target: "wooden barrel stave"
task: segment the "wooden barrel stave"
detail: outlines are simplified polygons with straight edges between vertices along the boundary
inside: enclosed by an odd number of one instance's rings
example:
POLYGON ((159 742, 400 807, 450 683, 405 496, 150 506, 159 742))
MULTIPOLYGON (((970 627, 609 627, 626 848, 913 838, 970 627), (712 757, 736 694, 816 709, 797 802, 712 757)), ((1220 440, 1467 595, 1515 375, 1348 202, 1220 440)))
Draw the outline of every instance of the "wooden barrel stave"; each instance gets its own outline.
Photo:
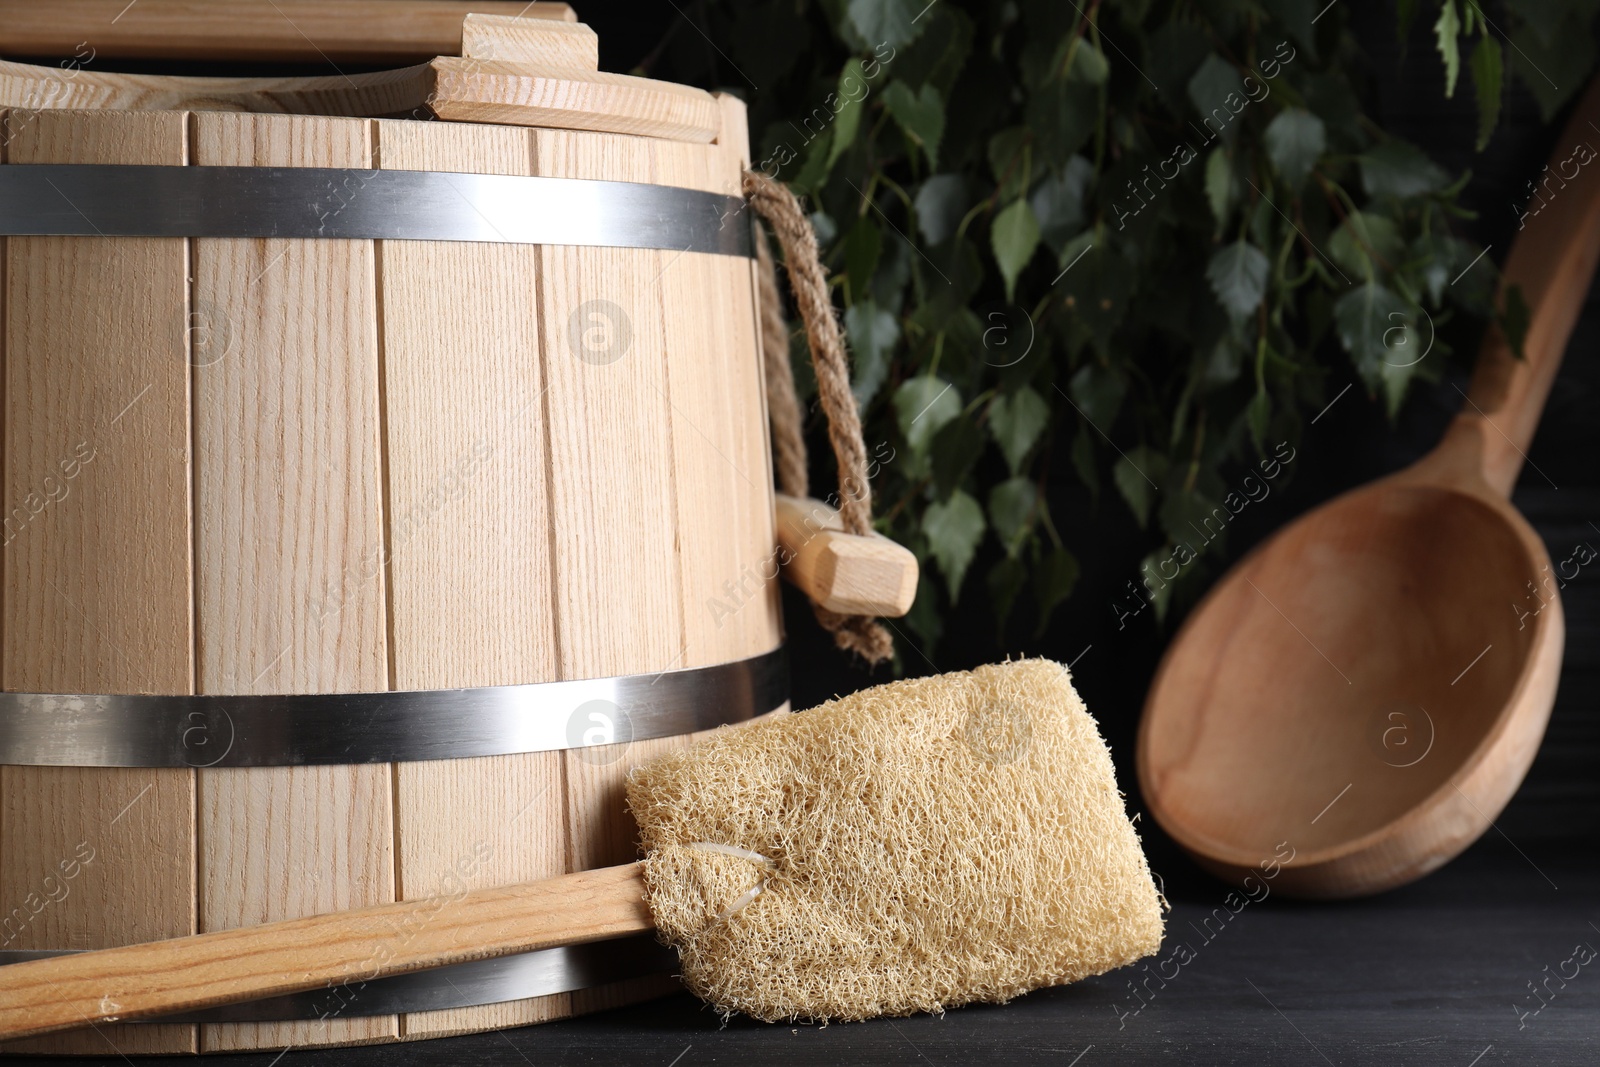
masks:
MULTIPOLYGON (((385 537, 375 259, 372 241, 193 239, 192 306, 217 333, 193 370, 198 692, 259 694, 374 691, 389 688, 386 582, 365 568, 381 551, 385 537), (319 606, 331 585, 342 588, 336 611, 319 606)), ((371 765, 200 770, 200 925, 202 932, 386 902, 395 899, 390 767, 371 765)), ((372 123, 362 120, 197 112, 190 116, 192 166, 372 167, 372 123)), ((342 1043, 395 1036, 394 1017, 335 1017, 325 1021, 205 1025, 202 1051, 342 1043)), ((341 190, 330 190, 328 210, 336 210, 341 190)))
MULTIPOLYGON (((553 602, 542 333, 537 307, 539 249, 529 246, 394 241, 380 243, 391 522, 391 571, 396 688, 408 689, 516 683, 559 676, 553 602)), ((561 754, 557 752, 396 765, 400 892, 406 898, 533 880, 567 871, 561 754)), ((377 123, 380 167, 532 175, 533 133, 523 128, 388 121, 377 123)), ((570 996, 563 994, 489 1006, 409 1014, 402 1019, 403 1036, 417 1037, 539 1022, 570 1015, 570 996)))

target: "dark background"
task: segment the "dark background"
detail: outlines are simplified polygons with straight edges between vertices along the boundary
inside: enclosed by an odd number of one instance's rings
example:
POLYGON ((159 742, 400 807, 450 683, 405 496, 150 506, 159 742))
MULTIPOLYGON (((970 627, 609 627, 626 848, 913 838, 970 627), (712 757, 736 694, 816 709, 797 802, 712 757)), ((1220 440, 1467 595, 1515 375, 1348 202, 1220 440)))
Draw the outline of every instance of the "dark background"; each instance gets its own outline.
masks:
MULTIPOLYGON (((1529 991, 1584 941, 1600 947, 1600 712, 1600 568, 1590 567, 1564 590, 1568 642, 1558 698, 1543 748, 1521 790, 1487 836, 1457 862, 1411 886, 1361 902, 1309 905, 1269 899, 1248 909, 1137 1016, 1126 982, 1137 969, 1031 995, 1011 1005, 829 1028, 728 1025, 687 996, 536 1028, 398 1046, 286 1054, 282 1064, 523 1063, 630 1063, 680 1067, 709 1062, 1031 1063, 1414 1064, 1587 1064, 1600 1062, 1600 960, 1579 972, 1537 1016, 1517 1017, 1537 1005, 1529 991)), ((1041 639, 999 638, 986 608, 965 604, 950 617, 934 663, 909 650, 902 668, 910 675, 954 670, 1021 653, 1075 662, 1075 682, 1111 745, 1131 812, 1143 809, 1131 760, 1144 691, 1182 611, 1157 628, 1147 612, 1120 632, 1111 605, 1144 553, 1145 538, 1121 502, 1106 495, 1096 508, 1062 464, 1050 503, 1085 570, 1077 589, 1041 639)), ((1421 24, 1402 50, 1391 4, 1349 4, 1350 16, 1372 64, 1371 114, 1383 127, 1424 147, 1446 170, 1474 172, 1463 201, 1480 215, 1464 229, 1502 263, 1515 230, 1514 203, 1549 155, 1560 123, 1541 125, 1533 100, 1515 86, 1488 149, 1472 152, 1476 118, 1466 77, 1454 101, 1443 100, 1441 67, 1421 24)), ((1290 482, 1229 526, 1228 563, 1293 517, 1343 491, 1404 465, 1431 447, 1458 405, 1469 361, 1458 357, 1439 384, 1419 388, 1394 425, 1358 383, 1305 435, 1290 482)), ((1527 469, 1513 498, 1559 561, 1584 540, 1600 547, 1600 413, 1598 409, 1600 306, 1592 292, 1529 456, 1550 481, 1527 469)), ((667 32, 692 35, 694 8, 666 0, 606 4, 579 0, 579 15, 600 34, 602 69, 627 71, 653 51, 667 32)), ((784 590, 797 708, 893 677, 887 668, 871 674, 833 649, 799 596, 784 590)), ((1139 820, 1146 848, 1175 908, 1168 927, 1174 932, 1221 903, 1226 888, 1197 869, 1148 817, 1139 820)), ((1330 399, 1355 375, 1339 365, 1327 381, 1330 399)), ((226 1062, 266 1066, 273 1055, 249 1055, 226 1062)))

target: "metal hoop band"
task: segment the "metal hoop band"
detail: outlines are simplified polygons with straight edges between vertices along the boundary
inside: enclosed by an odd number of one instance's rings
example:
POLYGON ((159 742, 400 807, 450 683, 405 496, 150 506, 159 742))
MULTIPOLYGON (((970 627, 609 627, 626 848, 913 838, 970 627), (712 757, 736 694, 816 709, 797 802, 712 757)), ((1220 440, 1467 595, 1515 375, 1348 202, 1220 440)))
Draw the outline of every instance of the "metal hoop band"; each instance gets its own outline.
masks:
POLYGON ((13 164, 0 166, 0 236, 285 238, 454 241, 656 249, 754 257, 744 198, 675 187, 608 181, 423 171, 312 168, 66 164, 13 164))
MULTIPOLYGON (((679 964, 676 953, 657 942, 650 933, 615 940, 556 948, 468 963, 144 1021, 154 1023, 183 1022, 212 1023, 311 1020, 394 1014, 478 1006, 578 990, 645 975, 675 973, 679 964)), ((74 953, 81 950, 0 951, 0 965, 74 953)))
POLYGON ((782 645, 768 653, 724 664, 649 674, 454 690, 267 696, 181 696, 0 693, 0 764, 30 766, 135 767, 245 767, 408 762, 570 749, 595 749, 585 757, 604 762, 622 758, 625 742, 685 734, 745 720, 775 709, 788 700, 788 663, 782 645))

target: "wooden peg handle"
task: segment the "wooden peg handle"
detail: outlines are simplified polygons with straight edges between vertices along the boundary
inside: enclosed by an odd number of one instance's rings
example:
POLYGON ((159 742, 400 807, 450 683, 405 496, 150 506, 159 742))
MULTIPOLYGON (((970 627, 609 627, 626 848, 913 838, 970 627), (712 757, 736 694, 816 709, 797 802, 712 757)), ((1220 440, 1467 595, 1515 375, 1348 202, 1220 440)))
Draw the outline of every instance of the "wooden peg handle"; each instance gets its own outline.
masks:
POLYGON ((535 883, 488 889, 27 962, 0 967, 0 1039, 12 1039, 94 1024, 150 1017, 375 979, 427 968, 623 936, 653 928, 639 863, 561 876, 535 883))
POLYGON ((468 12, 568 21, 577 18, 568 4, 509 0, 280 0, 271 3, 219 0, 57 0, 44 5, 33 0, 0 0, 0 54, 35 56, 74 56, 85 46, 97 57, 161 58, 306 62, 412 62, 461 53, 463 19, 468 12))
POLYGON ((899 618, 908 612, 915 598, 919 574, 917 559, 909 550, 878 534, 864 536, 845 533, 836 511, 820 501, 776 495, 776 526, 784 575, 818 605, 841 614, 899 618))

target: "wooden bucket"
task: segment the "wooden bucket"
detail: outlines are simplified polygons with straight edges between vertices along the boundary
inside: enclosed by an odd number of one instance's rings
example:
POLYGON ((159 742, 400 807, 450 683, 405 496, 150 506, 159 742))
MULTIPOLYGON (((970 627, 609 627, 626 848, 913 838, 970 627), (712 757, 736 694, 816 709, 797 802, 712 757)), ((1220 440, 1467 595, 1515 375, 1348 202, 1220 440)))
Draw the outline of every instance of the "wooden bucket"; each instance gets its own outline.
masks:
MULTIPOLYGON (((680 731, 763 713, 786 700, 773 570, 774 509, 751 258, 733 253, 484 241, 96 235, 4 238, 3 357, 4 568, 0 591, 0 684, 9 694, 151 694, 174 699, 286 694, 284 701, 153 702, 154 726, 114 699, 50 703, 92 765, 63 766, 57 733, 10 734, 0 785, 0 950, 10 953, 98 948, 512 882, 627 861, 635 851, 619 782, 637 762, 688 740, 680 731), (677 695, 723 694, 635 728, 625 744, 596 687, 541 691, 572 703, 568 744, 500 754, 372 761, 376 755, 427 752, 417 736, 451 723, 416 726, 380 699, 295 700, 296 695, 437 691, 601 678, 635 695, 658 678, 677 695), (178 743, 179 765, 105 766, 121 751, 178 743)), ((724 97, 722 134, 711 145, 590 132, 399 120, 171 111, 9 111, 0 169, 41 164, 343 169, 349 176, 394 170, 630 182, 736 196, 748 155, 742 106, 724 97)), ((608 1007, 660 991, 643 951, 614 945, 612 956, 547 961, 551 994, 475 1006, 370 1013, 379 983, 333 991, 314 1018, 284 1021, 123 1024, 10 1047, 76 1053, 203 1052, 379 1042, 528 1024, 608 1007)), ((334 221, 374 192, 354 177, 326 193, 334 221)), ((440 697, 470 727, 485 706, 471 695, 440 697)))

